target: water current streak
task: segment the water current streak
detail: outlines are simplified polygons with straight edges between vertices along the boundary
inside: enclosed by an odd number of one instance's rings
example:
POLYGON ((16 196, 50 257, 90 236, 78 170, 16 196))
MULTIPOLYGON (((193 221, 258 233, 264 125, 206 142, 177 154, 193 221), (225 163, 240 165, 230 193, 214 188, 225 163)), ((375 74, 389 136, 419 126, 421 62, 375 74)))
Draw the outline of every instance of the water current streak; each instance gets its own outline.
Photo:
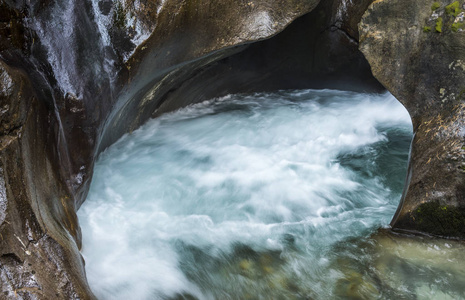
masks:
MULTIPOLYGON (((364 284, 373 278, 361 266, 360 242, 381 227, 387 227, 399 202, 405 177, 409 147, 412 134, 410 119, 406 111, 390 94, 372 95, 338 91, 303 90, 249 95, 236 95, 204 102, 163 116, 149 122, 140 129, 124 137, 102 154, 95 168, 94 180, 87 200, 79 212, 84 238, 83 252, 89 281, 97 296, 103 299, 165 299, 190 296, 201 299, 328 299, 348 296, 343 280, 347 274, 359 274, 364 284), (359 265, 352 266, 350 255, 356 256, 359 265)), ((392 291, 375 280, 361 290, 370 295, 411 295, 406 292, 392 291)))

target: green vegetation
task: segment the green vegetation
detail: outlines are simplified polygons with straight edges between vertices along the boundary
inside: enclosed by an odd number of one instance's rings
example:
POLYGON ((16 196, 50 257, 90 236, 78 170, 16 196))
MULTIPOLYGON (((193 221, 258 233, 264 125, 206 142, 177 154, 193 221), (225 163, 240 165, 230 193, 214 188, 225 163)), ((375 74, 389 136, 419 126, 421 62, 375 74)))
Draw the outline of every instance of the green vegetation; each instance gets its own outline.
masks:
POLYGON ((456 1, 450 4, 451 5, 446 6, 446 13, 449 15, 453 15, 455 17, 460 13, 461 13, 460 5, 459 1, 456 1))
MULTIPOLYGON (((443 33, 444 22, 446 22, 446 28, 450 28, 453 32, 457 32, 465 29, 465 23, 461 22, 454 22, 454 19, 450 20, 447 16, 444 20, 443 17, 438 17, 434 26, 435 31, 439 33, 443 33)), ((455 18, 462 12, 461 5, 459 1, 455 1, 445 7, 445 15, 449 16, 453 16, 455 18)), ((442 5, 438 2, 434 2, 431 7, 431 9, 433 12, 438 10, 442 5)), ((432 28, 427 25, 423 27, 423 32, 431 32, 432 28)))
POLYGON ((460 30, 458 29, 463 29, 464 27, 464 23, 453 23, 451 26, 452 31, 454 32, 458 32, 460 30))
POLYGON ((443 21, 442 17, 440 17, 436 20, 436 24, 435 28, 436 32, 442 33, 443 21))
POLYGON ((419 230, 441 236, 465 237, 465 212, 459 208, 452 206, 442 205, 438 202, 431 202, 427 203, 423 203, 414 211, 413 216, 419 230))

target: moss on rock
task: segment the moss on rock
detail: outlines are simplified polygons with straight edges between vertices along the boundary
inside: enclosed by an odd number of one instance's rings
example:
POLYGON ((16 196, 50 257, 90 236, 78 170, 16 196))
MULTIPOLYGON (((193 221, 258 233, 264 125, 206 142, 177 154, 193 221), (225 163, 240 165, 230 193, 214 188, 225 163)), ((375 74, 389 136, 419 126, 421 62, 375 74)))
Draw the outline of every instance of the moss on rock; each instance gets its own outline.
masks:
POLYGON ((441 33, 442 31, 443 24, 443 20, 442 17, 440 17, 436 20, 436 24, 435 28, 436 32, 441 33))
POLYGON ((465 24, 463 23, 454 23, 451 25, 451 29, 453 32, 457 32, 461 30, 459 29, 463 29, 465 24))
POLYGON ((446 13, 449 15, 453 15, 455 17, 461 12, 460 5, 459 1, 456 1, 450 4, 451 5, 446 6, 446 13))
POLYGON ((464 210, 453 206, 443 205, 438 202, 428 202, 420 205, 412 214, 415 223, 417 224, 418 230, 440 236, 445 236, 465 237, 465 214, 464 210))
POLYGON ((434 11, 436 11, 439 7, 440 9, 440 3, 438 2, 434 2, 431 7, 431 10, 434 11))

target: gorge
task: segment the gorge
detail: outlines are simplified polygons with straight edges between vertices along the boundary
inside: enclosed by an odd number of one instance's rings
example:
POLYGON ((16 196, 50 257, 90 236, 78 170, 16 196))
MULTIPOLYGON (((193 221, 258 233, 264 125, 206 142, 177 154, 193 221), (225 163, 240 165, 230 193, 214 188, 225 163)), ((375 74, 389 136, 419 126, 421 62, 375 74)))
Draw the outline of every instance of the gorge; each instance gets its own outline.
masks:
MULTIPOLYGON (((411 147, 407 179, 401 202, 391 222, 391 228, 398 240, 408 239, 411 233, 460 240, 465 236, 465 188, 463 184, 465 153, 463 108, 465 60, 462 2, 455 1, 343 0, 228 1, 186 0, 144 1, 0 0, 0 273, 2 280, 2 296, 13 299, 18 296, 24 299, 95 299, 85 276, 84 262, 81 256, 82 234, 76 213, 86 199, 92 179, 95 161, 101 153, 125 134, 133 132, 148 120, 189 105, 231 94, 301 89, 335 89, 377 93, 387 90, 406 108, 412 120, 414 137, 411 147)), ((380 242, 385 240, 392 233, 380 233, 380 242)))

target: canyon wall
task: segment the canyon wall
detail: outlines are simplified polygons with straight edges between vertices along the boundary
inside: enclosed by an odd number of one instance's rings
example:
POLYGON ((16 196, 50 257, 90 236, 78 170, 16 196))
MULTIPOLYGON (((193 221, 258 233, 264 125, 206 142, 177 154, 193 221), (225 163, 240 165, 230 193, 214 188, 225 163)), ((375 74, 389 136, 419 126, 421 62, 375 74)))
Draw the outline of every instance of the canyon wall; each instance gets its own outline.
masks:
POLYGON ((430 5, 421 4, 419 0, 406 3, 396 0, 376 1, 366 10, 373 1, 329 0, 232 1, 182 0, 149 1, 73 0, 35 0, 28 1, 0 0, 0 271, 2 297, 29 299, 94 299, 86 281, 83 260, 80 254, 81 234, 76 212, 85 199, 92 179, 93 166, 98 154, 124 134, 133 131, 148 119, 190 104, 231 93, 307 88, 332 88, 371 92, 383 91, 385 85, 406 107, 412 116, 416 134, 410 162, 409 182, 402 203, 392 227, 452 237, 463 237, 463 189, 461 184, 463 171, 461 112, 462 40, 461 25, 454 25, 444 2, 438 9, 444 13, 442 32, 422 28, 436 25, 430 5), (436 224, 444 225, 453 220, 452 227, 442 226, 438 232, 436 224), (381 84, 372 76, 371 69, 381 84))

